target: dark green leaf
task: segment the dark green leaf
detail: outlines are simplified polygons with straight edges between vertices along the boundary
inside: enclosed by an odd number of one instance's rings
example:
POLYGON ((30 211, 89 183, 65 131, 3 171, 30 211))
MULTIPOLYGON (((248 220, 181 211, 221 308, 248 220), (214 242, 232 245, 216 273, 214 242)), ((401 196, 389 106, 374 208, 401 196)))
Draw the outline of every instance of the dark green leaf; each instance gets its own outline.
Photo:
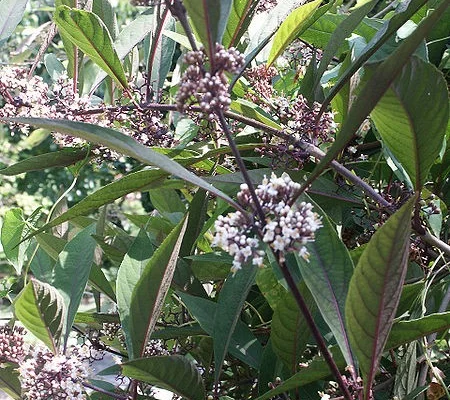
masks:
POLYGON ((319 6, 322 0, 316 0, 305 4, 295 9, 283 22, 278 29, 275 35, 267 64, 271 65, 293 40, 309 27, 315 20, 313 17, 316 10, 319 6))
POLYGON ((243 305, 253 284, 257 270, 257 266, 247 266, 234 275, 229 276, 220 292, 216 308, 213 329, 214 352, 215 364, 215 377, 217 383, 219 381, 222 365, 226 356, 229 344, 242 310, 243 305))
POLYGON ((383 140, 397 160, 398 160, 409 175, 416 189, 420 189, 427 179, 428 172, 439 154, 444 140, 449 114, 448 91, 444 77, 434 66, 417 57, 413 56, 403 69, 401 74, 382 98, 372 112, 371 116, 383 140))
POLYGON ((106 277, 102 269, 97 264, 92 264, 92 265, 89 277, 89 282, 95 289, 109 297, 113 302, 116 302, 116 297, 115 293, 111 284, 106 277))
POLYGON ((169 390, 189 400, 204 400, 206 395, 202 377, 197 368, 184 357, 179 355, 171 356, 158 356, 149 358, 132 360, 126 363, 122 364, 122 372, 125 376, 165 389, 169 390))
POLYGON ((130 354, 135 358, 143 355, 148 341, 161 311, 165 297, 170 287, 177 260, 178 255, 186 227, 187 221, 185 217, 172 231, 154 253, 144 269, 132 292, 129 317, 131 342, 132 350, 130 354))
POLYGON ((205 48, 210 60, 212 59, 212 56, 215 51, 215 44, 220 43, 223 35, 231 8, 232 0, 223 0, 219 1, 213 0, 184 0, 183 3, 191 19, 191 23, 205 48))
MULTIPOLYGON (((273 350, 289 369, 290 372, 295 373, 298 368, 299 359, 306 347, 307 341, 311 335, 307 324, 297 304, 293 295, 288 291, 277 305, 273 315, 271 330, 271 339, 273 350)), ((299 287, 301 293, 311 312, 315 312, 316 307, 312 296, 303 281, 299 287)))
POLYGON ((400 321, 393 324, 386 346, 386 348, 393 348, 431 334, 431 333, 441 331, 450 328, 450 312, 446 312, 444 313, 438 313, 430 314, 422 318, 404 321, 400 321))
MULTIPOLYGON (((261 361, 262 347, 256 338, 247 326, 242 321, 238 320, 234 333, 231 339, 228 351, 234 356, 252 367, 258 369, 261 361)), ((207 334, 208 333, 212 338, 217 304, 214 302, 205 298, 192 296, 186 293, 177 293, 192 315, 198 322, 207 334)))
POLYGON ((347 295, 349 283, 354 269, 353 263, 347 249, 336 232, 325 214, 322 218, 323 227, 317 232, 315 240, 306 245, 310 255, 308 262, 301 257, 296 256, 297 261, 301 274, 319 309, 323 318, 330 328, 348 364, 356 368, 356 364, 351 349, 345 326, 345 302, 347 295))
POLYGON ((26 222, 23 215, 23 211, 19 208, 15 208, 7 211, 3 219, 3 222, 1 230, 1 242, 5 256, 13 265, 17 274, 20 274, 23 266, 26 249, 28 246, 29 242, 21 242, 23 236, 24 236, 26 228, 26 222))
POLYGON ((118 32, 118 28, 117 23, 115 12, 109 0, 93 0, 92 5, 92 12, 98 16, 103 22, 111 36, 113 40, 115 40, 118 32))
POLYGON ((0 44, 4 41, 8 39, 14 31, 16 27, 22 19, 23 15, 25 11, 28 0, 0 0, 0 44))
POLYGON ((411 35, 404 39, 398 48, 382 63, 377 68, 368 82, 364 86, 356 100, 354 101, 347 118, 337 136, 336 140, 328 151, 325 156, 310 175, 304 185, 306 187, 317 178, 317 177, 348 143, 359 128, 368 115, 373 109, 395 79, 409 59, 415 50, 439 18, 445 8, 450 4, 450 0, 445 0, 441 4, 431 15, 424 20, 411 35))
POLYGON ((64 34, 68 38, 97 64, 123 88, 128 88, 128 82, 121 62, 113 46, 110 34, 101 19, 96 15, 88 11, 76 9, 72 9, 63 5, 57 7, 54 18, 58 27, 64 34))
POLYGON ((18 400, 22 399, 21 394, 21 385, 19 379, 19 373, 16 365, 5 365, 0 368, 0 390, 3 391, 13 399, 18 400))
POLYGON ((78 312, 75 317, 74 323, 92 324, 115 323, 120 323, 119 317, 117 314, 101 313, 78 312))
POLYGON ((24 326, 47 346, 56 355, 58 342, 63 330, 64 319, 66 312, 64 301, 60 293, 53 287, 48 284, 32 279, 16 298, 14 302, 14 311, 16 316, 24 326))
POLYGON ((67 315, 64 327, 64 345, 66 345, 71 328, 89 278, 91 267, 93 261, 96 244, 95 240, 91 237, 95 232, 95 225, 93 224, 84 229, 75 236, 72 240, 68 242, 63 251, 59 256, 54 269, 54 275, 52 285, 62 294, 67 311, 67 315))
POLYGON ((116 286, 117 306, 120 315, 121 323, 125 336, 128 352, 132 355, 132 343, 130 333, 130 310, 132 295, 134 289, 141 276, 144 269, 154 252, 154 248, 145 230, 141 229, 124 258, 117 274, 116 286))
POLYGON ((77 149, 73 148, 71 149, 65 149, 58 151, 30 157, 6 168, 0 170, 0 175, 12 176, 27 172, 40 170, 55 167, 63 167, 74 164, 86 158, 89 152, 85 149, 77 149))
POLYGON ((377 370, 379 361, 383 352, 392 324, 400 297, 403 283, 406 274, 409 251, 409 239, 411 227, 411 215, 415 197, 413 197, 398 211, 390 217, 386 223, 374 234, 360 258, 350 283, 346 304, 345 313, 348 333, 353 351, 359 362, 365 384, 365 390, 369 391, 377 370))

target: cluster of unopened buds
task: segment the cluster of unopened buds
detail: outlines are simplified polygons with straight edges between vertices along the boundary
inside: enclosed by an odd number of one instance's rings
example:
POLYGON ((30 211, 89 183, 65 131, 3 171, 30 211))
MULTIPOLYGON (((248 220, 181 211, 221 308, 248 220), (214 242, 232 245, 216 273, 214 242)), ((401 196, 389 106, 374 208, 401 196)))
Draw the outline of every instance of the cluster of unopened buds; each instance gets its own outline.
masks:
MULTIPOLYGON (((312 204, 304 202, 295 203, 300 188, 299 184, 294 181, 284 172, 280 178, 273 174, 270 179, 264 178, 263 182, 255 190, 256 194, 265 217, 264 221, 256 219, 250 222, 248 216, 239 211, 218 218, 215 224, 215 233, 213 244, 228 252, 233 258, 233 264, 231 269, 234 273, 242 268, 243 264, 252 260, 252 264, 263 267, 264 251, 259 248, 259 241, 256 236, 255 229, 261 232, 262 240, 276 252, 283 261, 285 252, 294 252, 306 260, 310 259, 309 254, 305 245, 314 239, 315 233, 322 225, 320 216, 312 210, 312 204)), ((237 197, 239 204, 252 215, 257 215, 257 209, 247 185, 243 183, 237 197)))
POLYGON ((230 96, 228 92, 228 79, 225 73, 227 72, 233 74, 237 73, 244 66, 244 58, 236 48, 225 49, 222 45, 216 44, 213 60, 207 60, 206 52, 203 48, 198 51, 190 51, 184 57, 184 62, 188 65, 182 77, 176 99, 176 103, 177 107, 180 112, 185 112, 194 102, 198 103, 202 111, 202 116, 210 120, 215 120, 215 111, 220 110, 227 111, 231 103, 230 96), (210 71, 206 71, 206 62, 209 61, 210 71))
POLYGON ((0 363, 9 362, 14 363, 18 363, 22 362, 25 357, 26 352, 24 345, 24 335, 25 333, 23 328, 15 326, 11 327, 8 325, 4 325, 0 327, 0 363))

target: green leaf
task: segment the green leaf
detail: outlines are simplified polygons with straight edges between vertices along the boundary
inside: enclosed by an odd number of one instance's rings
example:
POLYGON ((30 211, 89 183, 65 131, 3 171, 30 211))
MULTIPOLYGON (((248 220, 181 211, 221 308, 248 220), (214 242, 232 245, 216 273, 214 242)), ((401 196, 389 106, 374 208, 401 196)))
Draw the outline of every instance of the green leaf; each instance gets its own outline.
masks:
POLYGON ((231 198, 188 170, 166 156, 155 151, 137 142, 132 138, 117 131, 95 125, 65 120, 56 120, 37 118, 13 118, 14 121, 45 128, 65 134, 80 137, 90 142, 103 144, 111 149, 134 158, 146 164, 150 164, 155 165, 161 169, 186 181, 198 186, 223 199, 237 209, 242 209, 240 205, 233 201, 231 198))
POLYGON ((345 40, 354 30, 360 24, 363 19, 373 8, 377 4, 377 0, 371 0, 359 6, 357 4, 355 9, 333 32, 324 51, 315 75, 315 79, 313 87, 313 92, 320 83, 320 80, 327 68, 329 64, 336 55, 337 51, 341 46, 345 40))
POLYGON ((95 232, 95 223, 80 231, 71 241, 69 241, 60 255, 54 269, 54 273, 52 285, 62 294, 67 311, 67 314, 64 326, 64 346, 66 346, 69 334, 86 286, 89 278, 91 267, 93 261, 96 244, 95 240, 91 237, 95 232))
POLYGON ((431 64, 424 61, 420 58, 413 56, 403 69, 401 74, 382 98, 372 112, 371 116, 383 140, 395 157, 402 165, 409 175, 416 189, 420 189, 427 179, 428 172, 439 154, 444 140, 449 114, 448 92, 446 83, 442 73, 431 64))
POLYGON ((136 358, 143 355, 148 341, 161 311, 163 303, 170 286, 177 261, 178 255, 186 227, 187 221, 185 217, 172 231, 153 255, 147 264, 133 291, 131 299, 129 317, 132 352, 131 353, 132 357, 136 358))
POLYGON ((24 261, 26 249, 29 245, 29 241, 25 242, 21 242, 26 230, 26 222, 24 218, 23 211, 19 208, 15 208, 7 211, 4 217, 1 232, 1 242, 5 256, 13 265, 17 274, 20 274, 24 261))
POLYGON ((119 317, 117 314, 103 313, 94 313, 82 312, 78 312, 75 317, 74 323, 92 324, 115 323, 120 323, 119 317))
POLYGON ((239 99, 231 102, 230 109, 239 113, 244 116, 254 119, 267 125, 270 127, 281 130, 283 128, 277 122, 273 120, 269 114, 265 115, 266 113, 259 107, 253 103, 247 100, 243 99, 239 99))
POLYGON ((92 12, 98 16, 103 22, 107 28, 113 40, 116 38, 118 29, 116 17, 114 10, 109 0, 93 0, 92 5, 92 12))
POLYGON ((12 176, 27 172, 41 170, 54 167, 64 167, 75 163, 84 159, 88 156, 88 151, 85 149, 68 148, 59 151, 33 156, 3 169, 0 169, 0 175, 12 176))
POLYGON ((25 11, 28 0, 0 0, 0 44, 11 36, 15 29, 22 19, 23 15, 25 11))
POLYGON ((279 281, 276 276, 273 268, 262 268, 258 270, 256 277, 256 282, 260 291, 269 304, 273 311, 276 309, 277 305, 285 295, 286 290, 279 281))
POLYGON ((58 27, 70 41, 78 47, 98 65, 124 89, 128 88, 128 84, 122 64, 113 46, 111 36, 103 22, 98 16, 88 11, 76 9, 72 9, 63 5, 56 8, 54 19, 58 27))
MULTIPOLYGON (((228 348, 229 353, 255 369, 259 368, 261 362, 262 346, 251 331, 246 324, 238 320, 228 348)), ((178 293, 181 299, 188 309, 191 314, 198 322, 205 332, 213 337, 214 322, 216 311, 217 303, 205 298, 193 296, 186 293, 178 293)))
POLYGON ((32 279, 16 298, 14 302, 14 311, 16 316, 24 326, 47 346, 52 352, 56 354, 59 340, 63 329, 64 319, 66 312, 64 301, 60 293, 53 287, 48 284, 32 279))
POLYGON ((236 47, 245 31, 249 25, 253 14, 257 6, 257 2, 253 0, 233 0, 227 25, 224 34, 222 43, 226 48, 231 47, 236 47))
MULTIPOLYGON (((288 368, 291 373, 297 372, 299 359, 306 347, 307 341, 310 336, 310 330, 300 310, 292 293, 287 292, 278 304, 273 314, 271 330, 271 339, 273 350, 288 368)), ((299 289, 310 311, 314 313, 316 309, 313 297, 303 282, 299 285, 299 289)))
POLYGON ((291 42, 310 26, 315 20, 313 17, 322 0, 316 0, 309 3, 307 3, 295 9, 283 22, 278 29, 275 35, 269 57, 267 63, 270 66, 287 47, 291 42))
POLYGON ((223 0, 219 1, 213 0, 186 0, 182 2, 191 20, 191 24, 205 48, 210 60, 213 60, 213 54, 215 51, 215 44, 220 43, 226 24, 231 7, 232 0, 223 0))
POLYGON ((418 319, 403 321, 399 321, 393 324, 387 343, 385 347, 390 349, 412 341, 428 335, 432 333, 448 329, 450 328, 450 312, 446 312, 442 313, 436 313, 428 315, 418 319))
POLYGON ((323 318, 330 328, 348 364, 356 368, 356 364, 351 349, 345 326, 345 305, 349 284, 354 268, 350 255, 344 244, 339 238, 335 230, 325 215, 321 218, 323 225, 318 231, 314 240, 306 245, 310 255, 308 262, 301 257, 295 256, 302 276, 318 307, 323 318))
POLYGON ((382 63, 377 68, 371 77, 369 81, 365 84, 356 100, 355 100, 343 125, 337 136, 337 138, 324 157, 309 176, 303 187, 307 187, 311 182, 315 180, 331 161, 335 158, 357 131, 367 116, 373 109, 395 79, 409 59, 415 50, 439 18, 445 8, 450 4, 450 0, 444 0, 436 10, 421 23, 411 35, 404 39, 398 48, 382 63))
POLYGON ((161 188, 163 189, 158 189, 150 190, 149 193, 151 202, 155 208, 163 215, 173 213, 186 213, 186 207, 180 198, 176 190, 161 188))
POLYGON ((122 328, 125 335, 126 343, 129 354, 132 354, 132 342, 130 334, 130 310, 132 295, 134 289, 141 276, 144 269, 154 252, 154 248, 145 230, 141 229, 130 247, 121 264, 117 274, 116 286, 117 306, 120 317, 122 328))
POLYGON ((366 399, 376 373, 392 324, 400 297, 407 268, 409 241, 411 226, 411 215, 415 199, 415 195, 399 210, 389 218, 387 222, 374 234, 360 258, 350 283, 346 304, 345 313, 348 333, 353 351, 359 362, 365 385, 366 399))
POLYGON ((21 386, 19 378, 19 373, 16 365, 5 364, 7 365, 0 367, 0 390, 3 391, 13 399, 16 400, 21 400, 21 386))
POLYGON ((102 268, 94 263, 92 265, 89 277, 89 282, 95 289, 109 297, 113 302, 117 302, 115 293, 111 284, 106 277, 104 272, 103 272, 102 268))
POLYGON ((206 395, 202 377, 197 368, 183 356, 177 355, 171 356, 159 356, 143 359, 132 360, 126 363, 122 364, 122 372, 125 376, 165 389, 169 390, 189 400, 204 400, 206 395))
MULTIPOLYGON (((149 9, 137 16, 137 17, 121 30, 119 34, 115 40, 113 45, 117 53, 119 60, 123 60, 132 50, 136 46, 154 29, 154 9, 149 9)), ((88 92, 92 94, 98 86, 108 74, 102 70, 96 70, 96 74, 92 84, 88 89, 84 89, 84 92, 88 92)))
POLYGON ((257 271, 257 267, 248 265, 233 276, 230 274, 220 292, 216 308, 213 327, 213 332, 215 367, 215 377, 217 383, 219 381, 222 365, 226 356, 229 344, 242 310, 243 305, 253 283, 257 271))

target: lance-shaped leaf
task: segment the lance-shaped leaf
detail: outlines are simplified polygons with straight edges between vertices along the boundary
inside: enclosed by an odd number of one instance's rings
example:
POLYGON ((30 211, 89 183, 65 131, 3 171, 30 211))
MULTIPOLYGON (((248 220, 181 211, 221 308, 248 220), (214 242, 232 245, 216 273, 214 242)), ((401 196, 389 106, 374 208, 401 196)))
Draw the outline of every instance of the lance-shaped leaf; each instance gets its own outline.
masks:
POLYGON ((350 283, 345 309, 347 329, 352 349, 358 360, 363 376, 367 398, 374 378, 394 319, 407 269, 409 242, 411 223, 411 215, 415 199, 413 196, 404 206, 389 218, 387 222, 374 234, 360 258, 350 283))
POLYGON ((95 223, 80 231, 65 247, 63 251, 59 254, 58 260, 55 266, 52 285, 62 294, 67 312, 64 327, 64 347, 67 343, 67 340, 76 314, 89 278, 91 267, 93 262, 96 243, 92 236, 95 232, 95 223))
POLYGON ((204 400, 206 397, 202 376, 196 367, 183 356, 177 355, 171 356, 157 356, 149 358, 132 360, 126 363, 122 364, 122 373, 126 376, 173 392, 188 400, 204 400))
POLYGON ((178 255, 186 227, 187 221, 185 217, 172 231, 153 255, 144 270, 132 293, 129 317, 129 326, 132 350, 131 357, 136 358, 143 356, 146 345, 154 328, 162 308, 165 297, 170 287, 177 261, 178 255))
POLYGON ((271 65, 277 58, 287 47, 288 45, 304 31, 315 21, 314 15, 322 0, 316 0, 311 2, 310 2, 303 5, 294 10, 283 22, 278 29, 275 35, 267 64, 271 65))
MULTIPOLYGON (((307 342, 310 336, 310 331, 293 295, 288 291, 279 302, 274 312, 272 321, 271 338, 273 349, 277 356, 281 359, 291 372, 296 372, 298 365, 299 359, 306 347, 307 342)), ((303 281, 298 287, 308 307, 312 313, 316 312, 314 299, 303 281)))
POLYGON ((134 158, 146 164, 151 164, 186 181, 198 186, 223 199, 238 210, 243 208, 228 196, 168 157, 153 150, 139 143, 132 138, 115 130, 101 127, 96 125, 64 120, 57 120, 38 118, 15 118, 10 120, 13 121, 40 127, 65 134, 80 137, 90 142, 102 144, 111 149, 134 158))
POLYGON ((323 318, 330 328, 348 364, 356 367, 345 326, 345 302, 351 277, 354 269, 353 263, 347 249, 339 237, 326 216, 322 220, 323 225, 316 234, 316 239, 306 245, 311 256, 308 262, 296 255, 298 265, 303 278, 311 293, 314 298, 323 318))
POLYGON ((16 298, 14 304, 14 311, 16 316, 26 328, 45 344, 52 352, 56 353, 59 339, 63 329, 65 313, 65 308, 64 301, 60 293, 53 287, 48 284, 32 279, 16 298))
POLYGON ((63 167, 74 164, 86 158, 89 152, 85 149, 72 149, 67 148, 59 151, 43 154, 36 156, 30 157, 10 166, 0 170, 0 175, 12 176, 27 172, 41 170, 54 167, 63 167))
POLYGON ((191 23, 195 30, 200 40, 204 46, 210 59, 211 60, 215 50, 215 44, 220 43, 223 35, 231 8, 232 0, 223 0, 219 1, 215 0, 184 0, 183 3, 191 19, 191 23))
POLYGON ((88 11, 76 9, 72 9, 63 5, 57 8, 54 16, 55 22, 60 30, 68 38, 97 64, 123 88, 128 88, 128 82, 121 62, 113 46, 111 36, 103 22, 97 15, 88 11))
POLYGON ((407 172, 417 190, 419 190, 426 181, 428 172, 438 155, 442 147, 448 121, 449 113, 448 92, 445 80, 441 72, 431 64, 418 57, 412 57, 410 61, 403 69, 401 74, 376 106, 371 115, 382 138, 393 154, 407 172))
POLYGON ((223 43, 225 47, 237 46, 242 36, 249 25, 253 14, 257 6, 257 2, 253 0, 233 0, 231 9, 228 21, 223 37, 223 43))
POLYGON ((0 0, 0 43, 8 39, 22 19, 28 0, 0 0))
POLYGON ((221 369, 228 349, 229 344, 242 310, 242 307, 253 283, 257 270, 256 266, 247 266, 237 274, 235 276, 229 275, 220 293, 215 313, 213 333, 215 365, 215 377, 217 383, 219 381, 221 369))
POLYGON ((347 117, 342 126, 335 141, 319 164, 315 168, 303 185, 304 188, 308 187, 322 172, 347 144, 359 128, 368 115, 374 108, 407 63, 415 50, 433 27, 449 4, 450 0, 445 0, 440 4, 438 8, 419 25, 410 36, 403 40, 399 47, 383 62, 377 68, 363 88, 357 98, 353 103, 347 117))
POLYGON ((121 323, 125 336, 128 352, 132 355, 132 346, 130 334, 130 309, 133 290, 138 282, 145 267, 153 254, 154 250, 153 246, 145 230, 141 229, 124 258, 120 266, 117 276, 116 287, 117 305, 120 317, 121 323))
POLYGON ((20 274, 23 265, 26 249, 29 245, 25 242, 21 242, 26 225, 22 209, 17 208, 7 211, 4 217, 1 232, 1 242, 5 256, 13 265, 17 274, 20 274))

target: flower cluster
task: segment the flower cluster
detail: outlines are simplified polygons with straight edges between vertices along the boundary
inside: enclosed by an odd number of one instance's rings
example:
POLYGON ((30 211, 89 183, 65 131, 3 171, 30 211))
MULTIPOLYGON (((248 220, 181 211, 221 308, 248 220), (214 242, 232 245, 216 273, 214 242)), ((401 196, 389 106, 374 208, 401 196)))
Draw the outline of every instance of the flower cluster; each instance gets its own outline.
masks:
POLYGON ((263 103, 261 104, 261 99, 264 101, 268 101, 273 97, 274 91, 272 84, 272 80, 278 73, 275 67, 272 66, 268 67, 263 64, 261 64, 246 71, 245 76, 248 80, 251 88, 252 88, 254 93, 249 92, 247 95, 248 98, 255 103, 260 104, 266 111, 270 111, 268 105, 263 103))
POLYGON ((228 90, 228 79, 224 73, 236 73, 244 66, 244 57, 234 48, 226 49, 221 45, 217 44, 214 55, 214 59, 209 61, 212 70, 208 73, 205 69, 207 58, 205 50, 187 52, 183 60, 188 66, 182 77, 176 99, 177 108, 181 112, 185 112, 194 101, 198 103, 202 110, 202 116, 210 120, 214 120, 215 116, 214 111, 218 109, 227 111, 231 102, 228 90))
MULTIPOLYGON (((255 190, 265 217, 264 221, 256 220, 253 225, 261 232, 262 240, 266 243, 283 258, 285 252, 295 252, 308 261, 309 254, 305 246, 307 242, 312 241, 317 230, 322 226, 320 217, 312 209, 312 204, 304 202, 294 203, 301 186, 284 173, 280 178, 273 174, 270 179, 264 178, 263 182, 255 190)), ((252 224, 243 213, 237 211, 226 216, 220 216, 215 223, 216 233, 212 245, 220 247, 234 257, 232 271, 235 272, 251 259, 254 265, 262 266, 264 253, 262 250, 258 250, 259 242, 252 230, 252 224)), ((238 202, 252 214, 256 214, 256 208, 247 185, 242 183, 241 189, 237 196, 238 202)))
MULTIPOLYGON (((63 119, 94 124, 99 126, 116 129, 119 125, 121 132, 132 137, 140 143, 149 146, 157 146, 170 147, 173 143, 173 137, 170 133, 167 125, 161 122, 162 115, 159 111, 151 110, 138 110, 128 107, 107 107, 103 104, 93 104, 90 98, 74 92, 72 83, 65 74, 60 76, 50 86, 37 76, 27 77, 27 69, 15 67, 3 67, 0 72, 0 94, 5 103, 0 108, 0 119, 16 117, 35 117, 57 119, 63 119)), ((63 147, 73 147, 85 145, 85 140, 55 132, 53 134, 56 143, 63 147)), ((104 147, 97 147, 92 150, 100 159, 117 159, 120 155, 104 147)), ((143 96, 138 89, 135 93, 136 101, 140 101, 143 96)), ((20 128, 25 134, 30 129, 27 125, 20 128)))
POLYGON ((0 363, 6 362, 21 363, 25 357, 24 338, 23 338, 25 333, 23 327, 11 327, 8 325, 4 325, 0 327, 0 363))
POLYGON ((20 365, 19 369, 22 385, 22 389, 27 399, 31 400, 52 399, 71 399, 80 400, 86 398, 83 389, 82 383, 88 376, 88 368, 81 360, 76 350, 73 350, 71 355, 55 355, 45 348, 35 348, 33 355, 20 365))
POLYGON ((278 0, 260 0, 257 6, 256 11, 258 13, 260 13, 265 12, 270 10, 276 6, 278 2, 278 0))

